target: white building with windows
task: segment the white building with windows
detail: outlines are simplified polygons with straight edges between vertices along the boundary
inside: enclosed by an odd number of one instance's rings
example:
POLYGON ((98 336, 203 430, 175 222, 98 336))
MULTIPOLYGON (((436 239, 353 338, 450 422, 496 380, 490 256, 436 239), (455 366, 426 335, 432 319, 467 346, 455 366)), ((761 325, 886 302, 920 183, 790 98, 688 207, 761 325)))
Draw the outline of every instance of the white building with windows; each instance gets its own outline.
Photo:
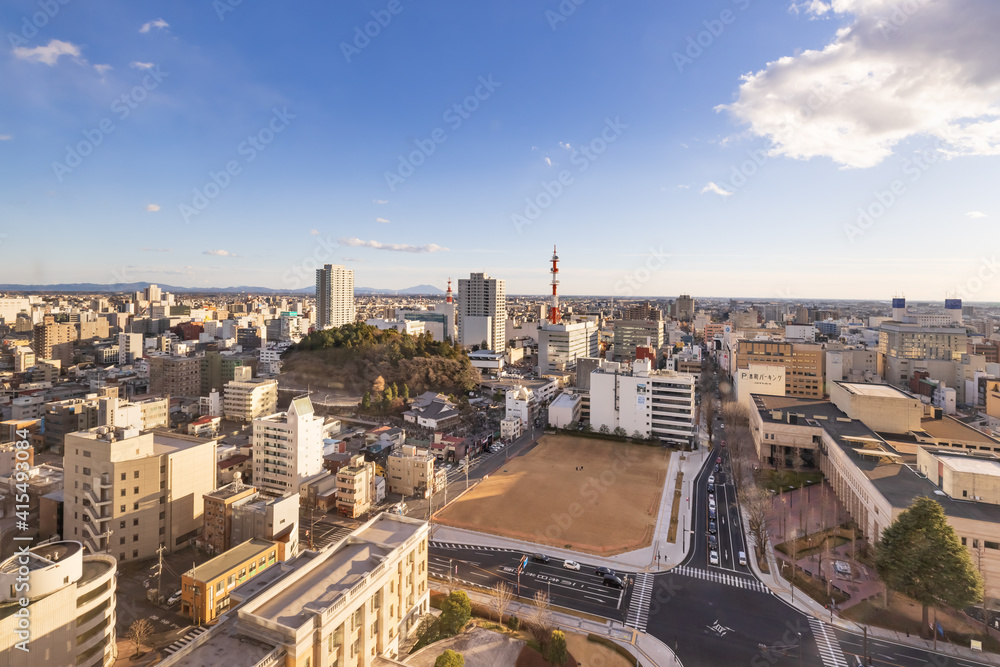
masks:
POLYGON ((259 488, 279 494, 298 491, 301 481, 323 472, 323 418, 315 415, 309 396, 302 396, 292 400, 287 411, 254 420, 252 440, 253 451, 254 483, 259 488))
POLYGON ((579 423, 581 418, 582 410, 582 399, 580 395, 570 392, 564 392, 557 397, 548 407, 548 424, 556 428, 565 428, 571 423, 575 422, 579 423))
POLYGON ((518 387, 520 388, 506 390, 506 419, 516 418, 520 420, 522 428, 528 426, 531 420, 531 406, 535 399, 532 390, 525 387, 518 387))
POLYGON ((316 270, 316 326, 320 329, 338 327, 355 321, 356 315, 354 297, 354 271, 346 268, 342 265, 336 265, 326 264, 323 268, 316 270))
POLYGON ((484 273, 472 273, 468 279, 460 279, 458 291, 458 340, 460 344, 469 347, 486 343, 488 349, 495 352, 503 352, 506 347, 506 323, 507 317, 505 280, 492 278, 484 273))
POLYGON ((547 373, 574 370, 578 359, 599 356, 599 331, 596 323, 592 321, 554 324, 545 322, 539 330, 538 360, 539 374, 543 375, 547 373))
POLYGON ((649 360, 642 359, 630 363, 604 362, 590 374, 590 422, 595 431, 606 425, 610 431, 620 426, 630 435, 637 431, 645 437, 654 437, 671 444, 688 444, 694 441, 696 432, 695 411, 695 379, 693 375, 667 370, 652 370, 649 360))

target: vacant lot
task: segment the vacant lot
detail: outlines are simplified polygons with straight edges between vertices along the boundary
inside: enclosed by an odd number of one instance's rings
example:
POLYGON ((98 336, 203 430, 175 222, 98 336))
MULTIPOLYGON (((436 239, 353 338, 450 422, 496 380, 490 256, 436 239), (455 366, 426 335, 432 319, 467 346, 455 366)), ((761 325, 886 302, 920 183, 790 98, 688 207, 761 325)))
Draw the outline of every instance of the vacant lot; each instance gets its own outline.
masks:
POLYGON ((531 452, 515 459, 434 517, 439 523, 600 555, 612 555, 648 546, 651 542, 670 454, 662 448, 569 436, 545 436, 531 452))

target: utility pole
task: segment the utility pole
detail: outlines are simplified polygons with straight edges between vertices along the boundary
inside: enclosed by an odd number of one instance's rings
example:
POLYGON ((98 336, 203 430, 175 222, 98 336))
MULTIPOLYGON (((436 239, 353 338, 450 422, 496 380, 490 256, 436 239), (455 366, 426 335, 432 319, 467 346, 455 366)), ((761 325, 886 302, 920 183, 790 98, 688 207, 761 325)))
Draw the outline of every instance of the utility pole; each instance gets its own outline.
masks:
POLYGON ((158 598, 162 598, 162 587, 163 559, 163 553, 165 549, 165 545, 161 544, 157 549, 158 559, 156 577, 157 575, 157 594, 158 598))
POLYGON ((869 664, 868 651, 868 627, 864 625, 863 629, 864 633, 863 648, 863 653, 864 663, 866 666, 869 664))

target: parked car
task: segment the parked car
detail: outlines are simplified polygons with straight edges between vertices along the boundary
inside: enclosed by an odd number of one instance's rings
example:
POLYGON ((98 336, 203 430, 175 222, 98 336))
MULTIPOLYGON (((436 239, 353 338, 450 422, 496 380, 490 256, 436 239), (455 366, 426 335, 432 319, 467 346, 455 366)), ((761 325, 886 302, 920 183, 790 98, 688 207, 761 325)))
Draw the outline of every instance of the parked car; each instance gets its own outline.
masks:
POLYGON ((546 555, 540 553, 536 553, 532 555, 532 560, 543 563, 550 563, 550 557, 546 555))
POLYGON ((710 507, 709 510, 709 518, 713 520, 716 518, 716 510, 714 507, 710 507))
POLYGON ((567 569, 579 571, 581 569, 581 565, 577 562, 572 560, 564 560, 563 567, 567 569))
POLYGON ((719 556, 717 551, 713 550, 709 552, 709 563, 712 565, 719 565, 719 556))
POLYGON ((710 521, 708 527, 709 533, 713 534, 717 533, 717 525, 714 521, 710 521))
POLYGON ((718 541, 716 536, 711 533, 708 537, 708 544, 711 549, 716 549, 718 546, 718 541))
POLYGON ((168 606, 171 606, 175 604, 180 601, 182 594, 179 590, 172 595, 168 598, 167 603, 168 606))

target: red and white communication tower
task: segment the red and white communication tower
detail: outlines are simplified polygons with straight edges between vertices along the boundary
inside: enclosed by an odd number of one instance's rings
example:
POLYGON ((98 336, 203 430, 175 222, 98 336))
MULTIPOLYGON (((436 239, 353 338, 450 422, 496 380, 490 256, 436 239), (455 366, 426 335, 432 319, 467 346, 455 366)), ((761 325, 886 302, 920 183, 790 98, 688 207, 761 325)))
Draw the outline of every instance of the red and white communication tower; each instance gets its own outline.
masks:
POLYGON ((446 303, 453 303, 451 284, 451 279, 449 276, 448 280, 448 284, 446 296, 446 303))
POLYGON ((556 247, 554 244, 552 259, 552 267, 550 271, 552 278, 551 282, 552 288, 551 304, 549 310, 548 321, 554 325, 559 323, 561 319, 558 303, 557 287, 559 283, 558 276, 558 263, 559 259, 556 253, 556 247))

